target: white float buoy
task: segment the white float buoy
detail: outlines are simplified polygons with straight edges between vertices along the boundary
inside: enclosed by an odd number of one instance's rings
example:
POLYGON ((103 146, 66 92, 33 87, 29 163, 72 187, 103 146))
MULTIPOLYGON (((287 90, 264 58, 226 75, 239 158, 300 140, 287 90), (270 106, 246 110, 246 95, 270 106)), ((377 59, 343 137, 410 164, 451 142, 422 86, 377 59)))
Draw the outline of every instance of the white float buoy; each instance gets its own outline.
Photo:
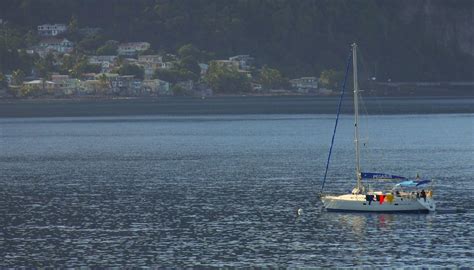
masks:
POLYGON ((301 216, 303 213, 303 209, 302 208, 298 208, 297 213, 298 216, 301 216))

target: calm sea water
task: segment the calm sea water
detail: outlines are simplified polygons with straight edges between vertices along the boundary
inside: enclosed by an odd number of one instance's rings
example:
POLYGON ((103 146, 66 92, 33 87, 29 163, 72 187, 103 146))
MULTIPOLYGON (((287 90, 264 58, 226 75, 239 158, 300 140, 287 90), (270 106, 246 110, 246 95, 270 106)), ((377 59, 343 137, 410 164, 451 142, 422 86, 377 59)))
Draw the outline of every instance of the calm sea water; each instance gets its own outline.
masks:
MULTIPOLYGON (((364 141, 363 166, 364 170, 430 178, 436 179, 435 195, 439 211, 432 214, 358 214, 325 212, 317 198, 335 117, 323 115, 252 115, 169 117, 159 116, 67 118, 0 118, 0 266, 135 266, 184 267, 189 266, 246 267, 250 266, 289 267, 322 266, 342 267, 361 266, 474 266, 474 209, 474 114, 441 114, 437 115, 410 115, 370 116, 363 122, 362 135, 364 141), (303 215, 297 218, 295 212, 297 208, 303 208, 303 215)), ((327 192, 349 191, 354 185, 353 131, 351 117, 343 116, 337 136, 327 192)))

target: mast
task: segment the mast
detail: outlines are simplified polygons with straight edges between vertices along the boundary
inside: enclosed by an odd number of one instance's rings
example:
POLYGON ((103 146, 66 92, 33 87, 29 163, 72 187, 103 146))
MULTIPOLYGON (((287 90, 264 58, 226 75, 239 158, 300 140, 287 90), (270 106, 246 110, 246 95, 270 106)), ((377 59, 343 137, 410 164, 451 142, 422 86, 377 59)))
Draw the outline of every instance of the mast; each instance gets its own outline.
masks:
POLYGON ((354 123, 355 131, 355 136, 354 140, 355 144, 356 163, 356 167, 357 187, 360 192, 361 191, 362 185, 361 181, 360 158, 359 132, 359 112, 358 99, 359 91, 358 87, 357 58, 357 44, 353 42, 352 46, 353 52, 352 50, 353 56, 353 73, 354 95, 354 115, 355 125, 354 123))

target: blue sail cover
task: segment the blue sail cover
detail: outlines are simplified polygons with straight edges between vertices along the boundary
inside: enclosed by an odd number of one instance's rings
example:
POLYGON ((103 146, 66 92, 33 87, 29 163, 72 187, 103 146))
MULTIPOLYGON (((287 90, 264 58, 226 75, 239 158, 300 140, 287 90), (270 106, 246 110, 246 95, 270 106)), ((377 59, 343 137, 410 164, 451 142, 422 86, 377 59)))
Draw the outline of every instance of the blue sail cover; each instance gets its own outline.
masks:
POLYGON ((411 180, 406 180, 408 181, 399 182, 401 183, 396 184, 396 186, 401 187, 416 187, 417 183, 415 181, 411 180))
POLYGON ((364 179, 402 179, 400 180, 407 179, 407 178, 400 176, 393 175, 382 173, 378 173, 362 172, 361 174, 361 178, 364 179))
POLYGON ((396 186, 401 187, 417 187, 422 185, 427 184, 431 182, 431 180, 420 180, 416 181, 412 180, 408 180, 406 181, 401 182, 397 184, 396 185, 396 186))
POLYGON ((417 183, 416 187, 417 186, 418 186, 426 184, 431 182, 431 180, 419 180, 421 181, 416 181, 417 183))

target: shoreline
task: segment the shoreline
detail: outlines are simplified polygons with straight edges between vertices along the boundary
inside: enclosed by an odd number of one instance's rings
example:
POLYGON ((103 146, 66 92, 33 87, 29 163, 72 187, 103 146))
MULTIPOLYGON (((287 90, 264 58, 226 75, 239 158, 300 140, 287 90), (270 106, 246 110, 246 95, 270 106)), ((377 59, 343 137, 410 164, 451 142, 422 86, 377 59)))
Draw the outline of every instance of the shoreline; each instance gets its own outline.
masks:
MULTIPOLYGON (((100 99, 96 98, 50 99, 8 99, 0 100, 0 118, 27 117, 69 117, 92 116, 163 115, 214 115, 223 114, 227 115, 238 114, 336 114, 339 97, 305 96, 301 95, 293 96, 233 96, 217 96, 202 98, 186 97, 114 98, 100 99)), ((362 100, 369 114, 432 114, 455 113, 474 113, 474 97, 437 96, 415 97, 366 97, 362 100)), ((353 110, 350 96, 345 96, 341 113, 350 114, 353 110)))

